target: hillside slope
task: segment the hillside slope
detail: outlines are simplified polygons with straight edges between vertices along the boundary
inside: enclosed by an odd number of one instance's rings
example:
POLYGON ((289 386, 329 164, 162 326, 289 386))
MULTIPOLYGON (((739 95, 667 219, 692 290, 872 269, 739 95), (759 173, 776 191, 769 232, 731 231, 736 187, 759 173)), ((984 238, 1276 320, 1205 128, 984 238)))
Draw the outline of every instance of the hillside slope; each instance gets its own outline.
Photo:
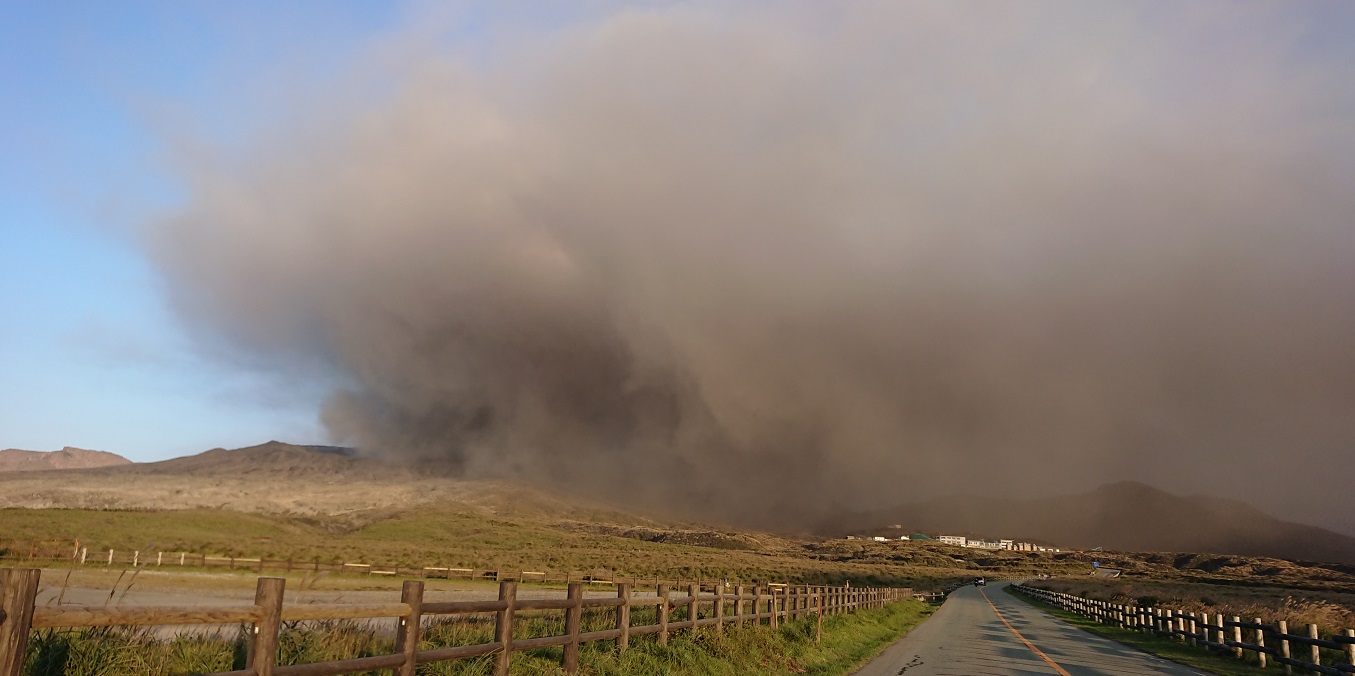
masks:
POLYGON ((1109 550, 1147 552, 1193 552, 1263 556, 1314 561, 1355 563, 1355 538, 1317 527, 1279 520, 1241 502, 1200 496, 1182 497, 1137 482, 1120 482, 1079 494, 1035 499, 1010 499, 986 497, 949 497, 845 516, 822 525, 825 533, 876 528, 892 523, 916 530, 1047 541, 1074 548, 1104 547, 1109 550))
POLYGON ((24 472, 29 471, 82 469, 131 464, 130 460, 114 453, 70 447, 65 447, 61 450, 48 452, 13 449, 0 449, 0 472, 24 472))
MULTIPOLYGON (((256 446, 230 450, 217 448, 199 454, 152 463, 140 463, 88 469, 0 474, 0 508, 55 508, 113 510, 169 510, 220 509, 259 514, 337 517, 326 522, 356 526, 396 513, 434 504, 455 503, 488 515, 530 512, 571 519, 609 521, 621 514, 619 509, 582 499, 557 495, 545 490, 497 481, 464 480, 439 473, 436 468, 393 464, 359 456, 348 449, 318 446, 300 446, 274 441, 256 446)), ((629 515, 621 523, 644 526, 646 519, 629 515)))

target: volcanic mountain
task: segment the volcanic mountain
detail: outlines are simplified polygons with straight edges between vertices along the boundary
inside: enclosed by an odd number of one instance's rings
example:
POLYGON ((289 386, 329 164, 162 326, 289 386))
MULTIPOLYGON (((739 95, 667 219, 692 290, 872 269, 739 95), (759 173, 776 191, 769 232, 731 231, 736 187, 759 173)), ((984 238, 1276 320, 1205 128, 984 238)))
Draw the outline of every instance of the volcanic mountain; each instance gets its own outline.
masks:
POLYGON ((85 469, 91 468, 131 464, 130 460, 114 453, 67 446, 60 450, 48 452, 13 449, 0 450, 0 472, 85 469))
POLYGON ((1031 499, 1014 499, 976 496, 940 498, 891 508, 846 515, 821 525, 824 533, 864 531, 896 523, 911 532, 947 533, 1050 542, 1066 547, 1141 552, 1194 552, 1261 556, 1314 561, 1355 563, 1355 538, 1321 528, 1277 519, 1241 502, 1204 496, 1177 496, 1138 482, 1119 482, 1079 494, 1031 499))
MULTIPOLYGON (((584 522, 601 520, 636 523, 635 515, 620 520, 616 507, 501 481, 468 480, 441 474, 436 468, 387 463, 340 447, 298 446, 274 441, 238 450, 215 449, 196 455, 151 463, 130 463, 109 453, 123 464, 92 468, 0 473, 0 507, 161 510, 212 508, 254 513, 336 517, 358 524, 388 514, 443 503, 456 503, 489 513, 526 510, 584 522)), ((864 532, 896 524, 908 532, 947 533, 1052 543, 1067 548, 1094 548, 1132 552, 1187 552, 1262 556, 1313 561, 1355 563, 1355 538, 1312 526, 1282 521, 1239 502, 1207 497, 1179 497, 1140 483, 1122 482, 1080 494, 1031 499, 950 497, 842 516, 820 526, 824 536, 864 532)))
POLYGON ((261 445, 233 450, 217 448, 195 455, 160 461, 79 470, 45 471, 0 474, 0 508, 59 508, 113 510, 178 510, 210 508, 252 513, 336 517, 358 524, 386 514, 434 504, 455 503, 493 513, 509 510, 530 510, 580 518, 609 512, 612 508, 577 498, 553 495, 549 491, 497 481, 469 480, 445 475, 433 467, 389 463, 357 454, 353 449, 324 446, 302 446, 272 441, 261 445))

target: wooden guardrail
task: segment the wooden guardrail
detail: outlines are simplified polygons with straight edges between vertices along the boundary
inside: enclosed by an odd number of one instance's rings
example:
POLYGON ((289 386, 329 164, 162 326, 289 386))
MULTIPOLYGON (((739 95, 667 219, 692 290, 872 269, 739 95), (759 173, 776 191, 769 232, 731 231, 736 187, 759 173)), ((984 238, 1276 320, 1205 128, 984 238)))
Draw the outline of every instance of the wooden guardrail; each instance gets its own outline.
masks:
POLYGON ((562 646, 564 672, 577 673, 579 644, 594 641, 615 641, 618 651, 626 651, 631 636, 652 634, 664 645, 672 632, 708 626, 721 633, 727 623, 766 622, 774 628, 781 621, 817 616, 821 630, 823 614, 846 613, 913 598, 911 588, 864 588, 793 585, 727 589, 725 584, 715 584, 708 595, 698 584, 690 584, 685 596, 674 596, 667 585, 660 585, 654 597, 633 595, 630 583, 618 583, 615 597, 584 597, 584 583, 570 583, 563 598, 517 599, 517 581, 500 582, 497 600, 425 602, 423 581, 405 580, 399 603, 365 604, 285 604, 283 578, 258 578, 254 605, 104 608, 39 607, 35 605, 40 576, 38 569, 0 569, 0 676, 19 676, 32 629, 112 626, 252 624, 245 668, 206 676, 328 676, 375 669, 391 669, 399 676, 414 676, 416 665, 495 654, 495 676, 507 676, 513 651, 562 646), (393 654, 296 665, 277 665, 279 634, 283 622, 301 620, 376 619, 397 617, 396 650, 393 654), (424 621, 432 617, 489 614, 494 616, 494 641, 487 643, 419 649, 424 621), (564 635, 514 639, 515 613, 526 610, 557 610, 565 612, 564 635), (613 629, 586 632, 581 629, 584 608, 615 608, 613 629), (657 624, 631 627, 630 609, 637 606, 657 608, 657 624), (682 621, 672 621, 675 608, 685 610, 682 621))
POLYGON ((1221 652, 1230 652, 1239 659, 1244 659, 1247 652, 1254 653, 1254 658, 1264 669, 1269 659, 1284 666, 1285 674, 1292 674, 1295 667, 1317 674, 1355 674, 1355 630, 1347 629, 1326 639, 1321 638, 1316 624, 1308 624, 1305 634, 1290 633, 1286 621, 1268 624, 1257 618, 1246 622, 1237 615, 1227 620, 1223 614, 1189 613, 1173 609, 1111 603, 1023 585, 1013 585, 1017 590, 1057 607, 1088 617, 1101 623, 1163 636, 1173 637, 1190 645, 1221 652), (1323 648, 1338 652, 1345 658, 1345 663, 1333 658, 1324 665, 1321 652, 1323 648), (1292 653, 1295 644, 1308 647, 1308 660, 1296 658, 1292 653))

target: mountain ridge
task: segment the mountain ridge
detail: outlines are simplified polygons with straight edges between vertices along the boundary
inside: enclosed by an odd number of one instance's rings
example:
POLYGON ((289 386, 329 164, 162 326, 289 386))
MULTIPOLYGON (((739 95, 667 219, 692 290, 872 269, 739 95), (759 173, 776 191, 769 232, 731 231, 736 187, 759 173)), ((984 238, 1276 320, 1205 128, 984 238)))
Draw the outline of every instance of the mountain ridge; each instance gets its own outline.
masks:
POLYGON ((1205 496, 1179 496, 1139 482, 1121 481, 1076 494, 1035 498, 1009 498, 978 496, 950 496, 838 516, 819 525, 821 533, 877 529, 893 523, 914 530, 1046 541, 1073 548, 1145 552, 1190 552, 1277 557, 1298 560, 1355 563, 1355 538, 1316 526, 1281 520, 1239 501, 1205 496))
MULTIPOLYGON (((272 441, 239 449, 215 448, 198 454, 149 463, 123 463, 89 468, 0 473, 0 507, 39 508, 176 510, 202 508, 293 515, 349 515, 357 522, 393 511, 452 501, 491 512, 520 506, 554 514, 624 512, 639 516, 645 512, 596 503, 585 496, 564 495, 542 488, 503 481, 466 479, 448 475, 436 467, 391 463, 341 447, 303 446, 272 441)), ((952 496, 835 516, 817 527, 819 535, 838 537, 898 524, 908 531, 1008 538, 1082 549, 1099 548, 1130 552, 1185 552, 1256 556, 1350 564, 1355 563, 1355 539, 1320 527, 1279 520, 1239 501, 1203 496, 1178 496, 1142 483, 1124 481, 1069 495, 1019 499, 985 496, 952 496)))
POLYGON ((131 460, 110 452, 67 446, 57 451, 34 451, 11 448, 0 450, 0 472, 22 472, 52 470, 73 470, 133 464, 131 460))

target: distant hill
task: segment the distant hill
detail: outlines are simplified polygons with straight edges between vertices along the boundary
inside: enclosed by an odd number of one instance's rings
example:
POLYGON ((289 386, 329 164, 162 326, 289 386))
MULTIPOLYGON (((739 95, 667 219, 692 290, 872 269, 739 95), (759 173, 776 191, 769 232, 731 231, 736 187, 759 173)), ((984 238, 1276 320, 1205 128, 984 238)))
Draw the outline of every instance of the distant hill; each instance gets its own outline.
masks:
POLYGON ((499 481, 469 480, 446 475, 437 467, 390 463, 362 456, 347 447, 304 446, 272 441, 255 446, 230 450, 218 448, 195 455, 154 462, 61 471, 0 474, 0 508, 59 508, 113 510, 157 510, 224 509, 249 513, 340 517, 355 524, 434 504, 456 503, 488 515, 529 512, 564 519, 608 521, 644 525, 649 520, 621 514, 614 508, 582 498, 562 496, 543 489, 499 481))
POLYGON ((14 472, 52 470, 70 470, 132 464, 130 460, 114 453, 70 447, 65 447, 61 450, 48 452, 13 449, 0 450, 0 472, 14 472))
POLYGON ((1105 485, 1086 493, 1035 499, 1010 499, 986 497, 948 497, 839 517, 823 524, 819 529, 827 535, 876 529, 888 524, 901 524, 904 529, 1051 542, 1067 547, 1140 552, 1189 552, 1262 556, 1312 561, 1355 563, 1355 538, 1317 527, 1279 520, 1243 503, 1224 499, 1198 496, 1182 497, 1134 481, 1105 485))

